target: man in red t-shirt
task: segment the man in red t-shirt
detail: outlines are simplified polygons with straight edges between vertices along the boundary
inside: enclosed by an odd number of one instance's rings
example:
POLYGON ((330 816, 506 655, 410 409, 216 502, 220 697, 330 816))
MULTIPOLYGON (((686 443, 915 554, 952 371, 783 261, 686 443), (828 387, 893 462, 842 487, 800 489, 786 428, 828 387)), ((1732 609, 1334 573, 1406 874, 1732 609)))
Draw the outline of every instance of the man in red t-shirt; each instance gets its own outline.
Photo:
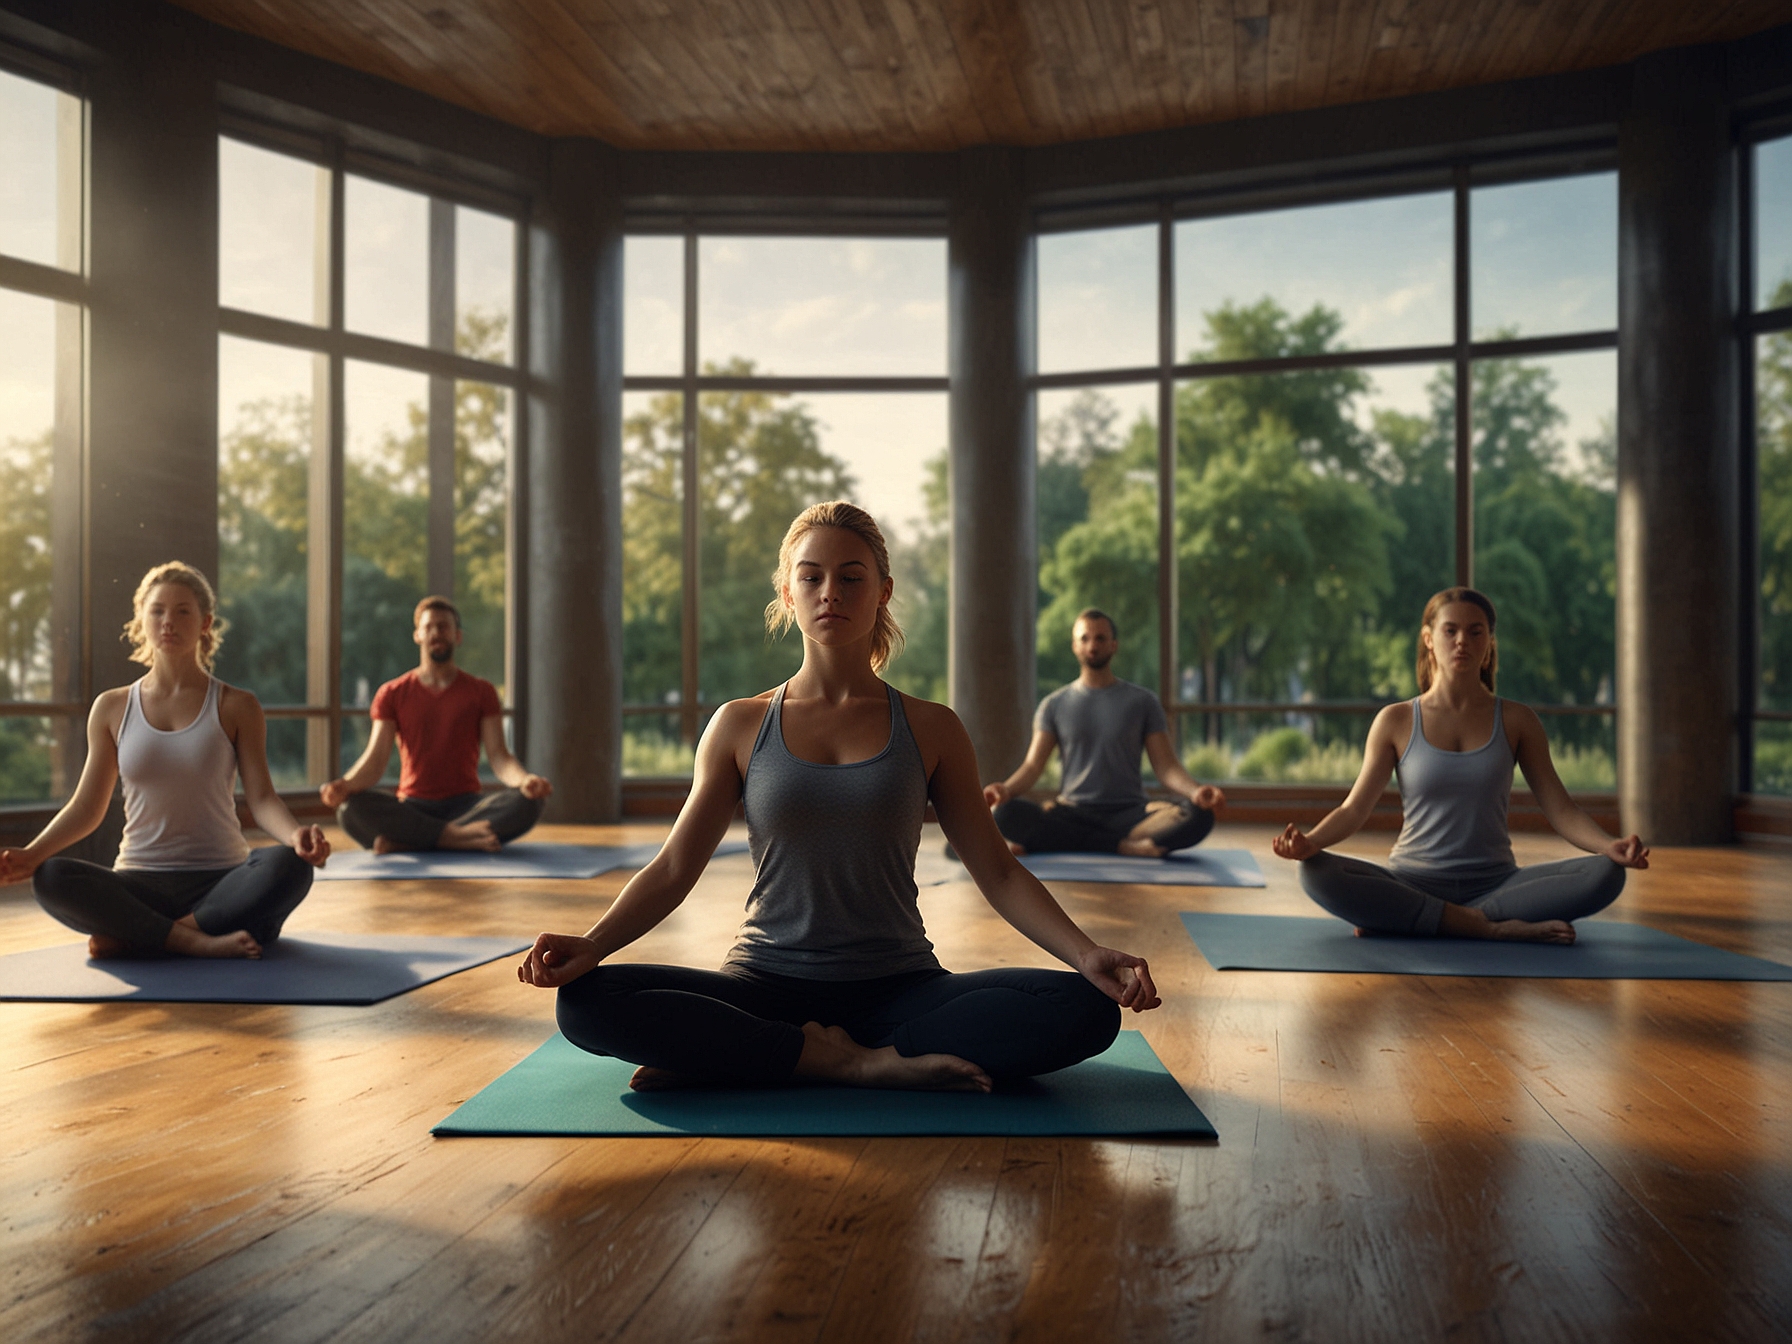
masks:
POLYGON ((420 650, 419 667, 380 687, 371 707, 372 729, 366 748, 349 772, 319 789, 324 804, 334 808, 345 831, 359 843, 380 853, 402 850, 452 849, 493 851, 528 831, 538 820, 551 787, 546 778, 527 772, 505 743, 500 702, 492 684, 457 668, 454 656, 463 636, 458 611, 448 599, 432 595, 417 603, 413 637, 420 650), (401 753, 401 778, 396 796, 371 788, 385 773, 395 738, 401 753), (493 770, 508 789, 483 796, 477 770, 482 744, 493 770))

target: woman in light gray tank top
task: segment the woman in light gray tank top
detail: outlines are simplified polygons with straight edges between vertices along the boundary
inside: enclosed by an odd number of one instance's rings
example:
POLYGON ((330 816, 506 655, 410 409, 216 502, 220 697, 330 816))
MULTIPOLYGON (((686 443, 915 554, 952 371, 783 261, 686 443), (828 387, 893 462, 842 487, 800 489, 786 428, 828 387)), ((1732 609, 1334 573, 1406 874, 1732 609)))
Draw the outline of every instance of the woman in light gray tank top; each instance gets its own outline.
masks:
POLYGON ((1494 695, 1497 654, 1494 608, 1485 595, 1460 586, 1435 594, 1425 608, 1418 641, 1418 698, 1382 709, 1371 729, 1361 772, 1346 801, 1308 833, 1291 823, 1272 845, 1277 856, 1300 861, 1302 886, 1320 906, 1366 932, 1571 943, 1574 921, 1606 908, 1623 889, 1627 869, 1648 867, 1648 851, 1636 835, 1614 840, 1570 799, 1551 762, 1546 735, 1534 711, 1494 695), (1519 766, 1554 830, 1591 856, 1522 868, 1515 864, 1507 830, 1507 806, 1515 765, 1519 766), (1326 850, 1360 829, 1393 772, 1398 774, 1405 821, 1386 868, 1326 850))
POLYGON ((35 896, 50 915, 89 937, 90 955, 100 957, 170 953, 216 957, 258 957, 311 887, 313 866, 321 866, 330 850, 318 826, 298 826, 272 786, 265 754, 265 722, 255 696, 214 679, 209 670, 222 634, 210 585, 199 572, 177 561, 153 568, 138 585, 126 634, 133 644, 132 658, 150 669, 140 681, 98 696, 88 723, 88 755, 73 796, 28 847, 0 850, 0 883, 32 877, 35 896), (120 852, 113 868, 55 855, 99 825, 117 781, 122 783, 126 821, 120 852), (233 784, 239 774, 255 821, 285 844, 250 850, 238 822, 233 784))
POLYGON ((989 816, 969 739, 949 708, 901 695, 878 677, 901 638, 887 607, 892 588, 885 542, 869 514, 840 501, 810 507, 792 523, 781 547, 768 623, 775 631, 795 622, 803 638, 803 666, 786 684, 756 698, 728 703, 715 714, 699 746, 691 794, 664 847, 585 935, 542 934, 517 972, 524 983, 558 990, 557 1021, 569 1040, 587 1050, 636 1063, 638 1089, 692 1082, 766 1085, 808 1079, 897 1088, 988 1090, 994 1079, 1052 1072, 1099 1053, 1115 1039, 1122 1007, 1142 1012, 1159 1004, 1145 960, 1093 943, 1012 856, 989 816), (1073 971, 1013 967, 954 975, 941 967, 923 928, 913 870, 923 817, 930 802, 971 875, 1000 915, 1073 971), (607 962, 610 956, 654 928, 685 898, 743 802, 756 874, 737 942, 720 970, 607 962))

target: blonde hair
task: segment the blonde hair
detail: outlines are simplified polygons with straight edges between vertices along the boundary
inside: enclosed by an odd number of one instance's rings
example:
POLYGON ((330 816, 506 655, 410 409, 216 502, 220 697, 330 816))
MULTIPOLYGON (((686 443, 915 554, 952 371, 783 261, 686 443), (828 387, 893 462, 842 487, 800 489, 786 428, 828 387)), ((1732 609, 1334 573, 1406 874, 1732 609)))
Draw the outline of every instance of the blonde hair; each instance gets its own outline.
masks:
POLYGON ((1493 636, 1497 618, 1493 605, 1485 595, 1471 588, 1459 586, 1440 591, 1432 596, 1425 606, 1417 639, 1416 679, 1421 694, 1429 689, 1435 676, 1435 653, 1425 643, 1424 632, 1430 628, 1442 608, 1453 603, 1467 603, 1478 607, 1486 616, 1490 638, 1489 654, 1479 671, 1480 679, 1490 692, 1495 690, 1498 657, 1497 641, 1493 636))
MULTIPOLYGON (((779 549, 777 565, 771 577, 777 594, 764 610, 768 633, 778 636, 795 621, 795 608, 785 601, 785 590, 791 579, 795 549, 809 532, 825 526, 847 530, 866 543, 872 554, 881 582, 892 577, 887 546, 882 532, 870 514, 849 502, 837 500, 811 505, 795 518, 788 528, 779 549)), ((878 607, 872 638, 872 668, 880 674, 902 649, 905 636, 886 602, 878 607)))
POLYGON ((133 617, 124 625, 121 640, 131 643, 130 661, 152 666, 154 657, 150 639, 143 622, 143 610, 150 594, 158 585, 171 582, 186 587, 196 599, 203 615, 213 618, 210 627, 201 633, 198 660, 204 670, 209 673, 230 622, 216 613, 217 603, 215 593, 205 576, 198 569, 178 561, 169 561, 151 568, 140 581, 133 598, 133 617))

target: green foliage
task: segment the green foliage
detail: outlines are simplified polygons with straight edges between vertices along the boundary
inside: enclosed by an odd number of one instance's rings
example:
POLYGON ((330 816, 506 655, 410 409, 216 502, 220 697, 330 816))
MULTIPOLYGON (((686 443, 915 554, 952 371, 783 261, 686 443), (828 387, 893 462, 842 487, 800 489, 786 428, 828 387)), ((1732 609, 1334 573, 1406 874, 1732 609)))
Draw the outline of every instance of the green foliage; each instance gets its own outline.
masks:
MULTIPOLYGON (((1757 421, 1757 456, 1759 476, 1760 649, 1760 702, 1765 709, 1792 710, 1792 334, 1780 332, 1759 338, 1756 377, 1757 421)), ((1787 744, 1774 740, 1757 740, 1755 755, 1757 791, 1779 793, 1792 792, 1792 768, 1788 765, 1787 744)), ((1768 306, 1792 306, 1792 280, 1782 281, 1768 306)))
POLYGON ((51 640, 52 566, 51 529, 52 435, 48 431, 32 439, 13 439, 0 448, 0 558, 4 559, 5 591, 0 606, 0 699, 49 698, 51 689, 51 640))
POLYGON ((1313 744, 1306 732, 1297 727, 1289 726, 1260 733, 1237 764, 1238 778, 1250 780, 1277 779, 1286 778, 1289 770, 1311 753, 1313 744))

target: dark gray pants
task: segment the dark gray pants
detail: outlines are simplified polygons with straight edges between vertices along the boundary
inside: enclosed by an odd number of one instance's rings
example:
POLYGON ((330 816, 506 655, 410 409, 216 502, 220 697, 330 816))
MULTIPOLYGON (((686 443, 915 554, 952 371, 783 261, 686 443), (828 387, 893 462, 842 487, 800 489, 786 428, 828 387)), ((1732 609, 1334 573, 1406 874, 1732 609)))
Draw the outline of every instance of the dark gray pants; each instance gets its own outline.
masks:
POLYGON ((1069 852, 1117 852, 1119 844, 1131 835, 1150 840, 1169 852, 1195 845, 1207 836, 1214 824, 1213 812, 1183 800, 1109 808, 1092 808, 1054 800, 1042 806, 1026 798, 1011 798, 994 809, 994 819, 1001 834, 1030 853, 1069 852))
POLYGON ((1597 854, 1517 869, 1508 874, 1473 880, 1395 875, 1386 868, 1352 857, 1323 852, 1300 863, 1301 884, 1309 896, 1325 910, 1367 932, 1435 937, 1447 902, 1478 909, 1491 920, 1573 921, 1599 912, 1616 900, 1625 885, 1626 869, 1597 854))
POLYGON ((79 932, 118 940, 147 953, 164 949, 173 921, 190 913, 202 932, 213 936, 244 930, 265 947, 277 939, 284 921, 310 891, 314 868, 286 845, 256 848, 242 865, 220 870, 116 870, 84 861, 59 857, 48 858, 34 873, 34 896, 49 915, 79 932))
POLYGON ((392 845, 405 850, 432 850, 438 848, 441 834, 447 823, 489 822, 500 843, 508 843, 529 831, 539 820, 543 805, 540 799, 528 799, 514 788, 488 794, 470 793, 442 799, 400 798, 387 792, 371 790, 351 795, 336 811, 341 827, 364 848, 372 848, 377 837, 384 836, 392 845))

